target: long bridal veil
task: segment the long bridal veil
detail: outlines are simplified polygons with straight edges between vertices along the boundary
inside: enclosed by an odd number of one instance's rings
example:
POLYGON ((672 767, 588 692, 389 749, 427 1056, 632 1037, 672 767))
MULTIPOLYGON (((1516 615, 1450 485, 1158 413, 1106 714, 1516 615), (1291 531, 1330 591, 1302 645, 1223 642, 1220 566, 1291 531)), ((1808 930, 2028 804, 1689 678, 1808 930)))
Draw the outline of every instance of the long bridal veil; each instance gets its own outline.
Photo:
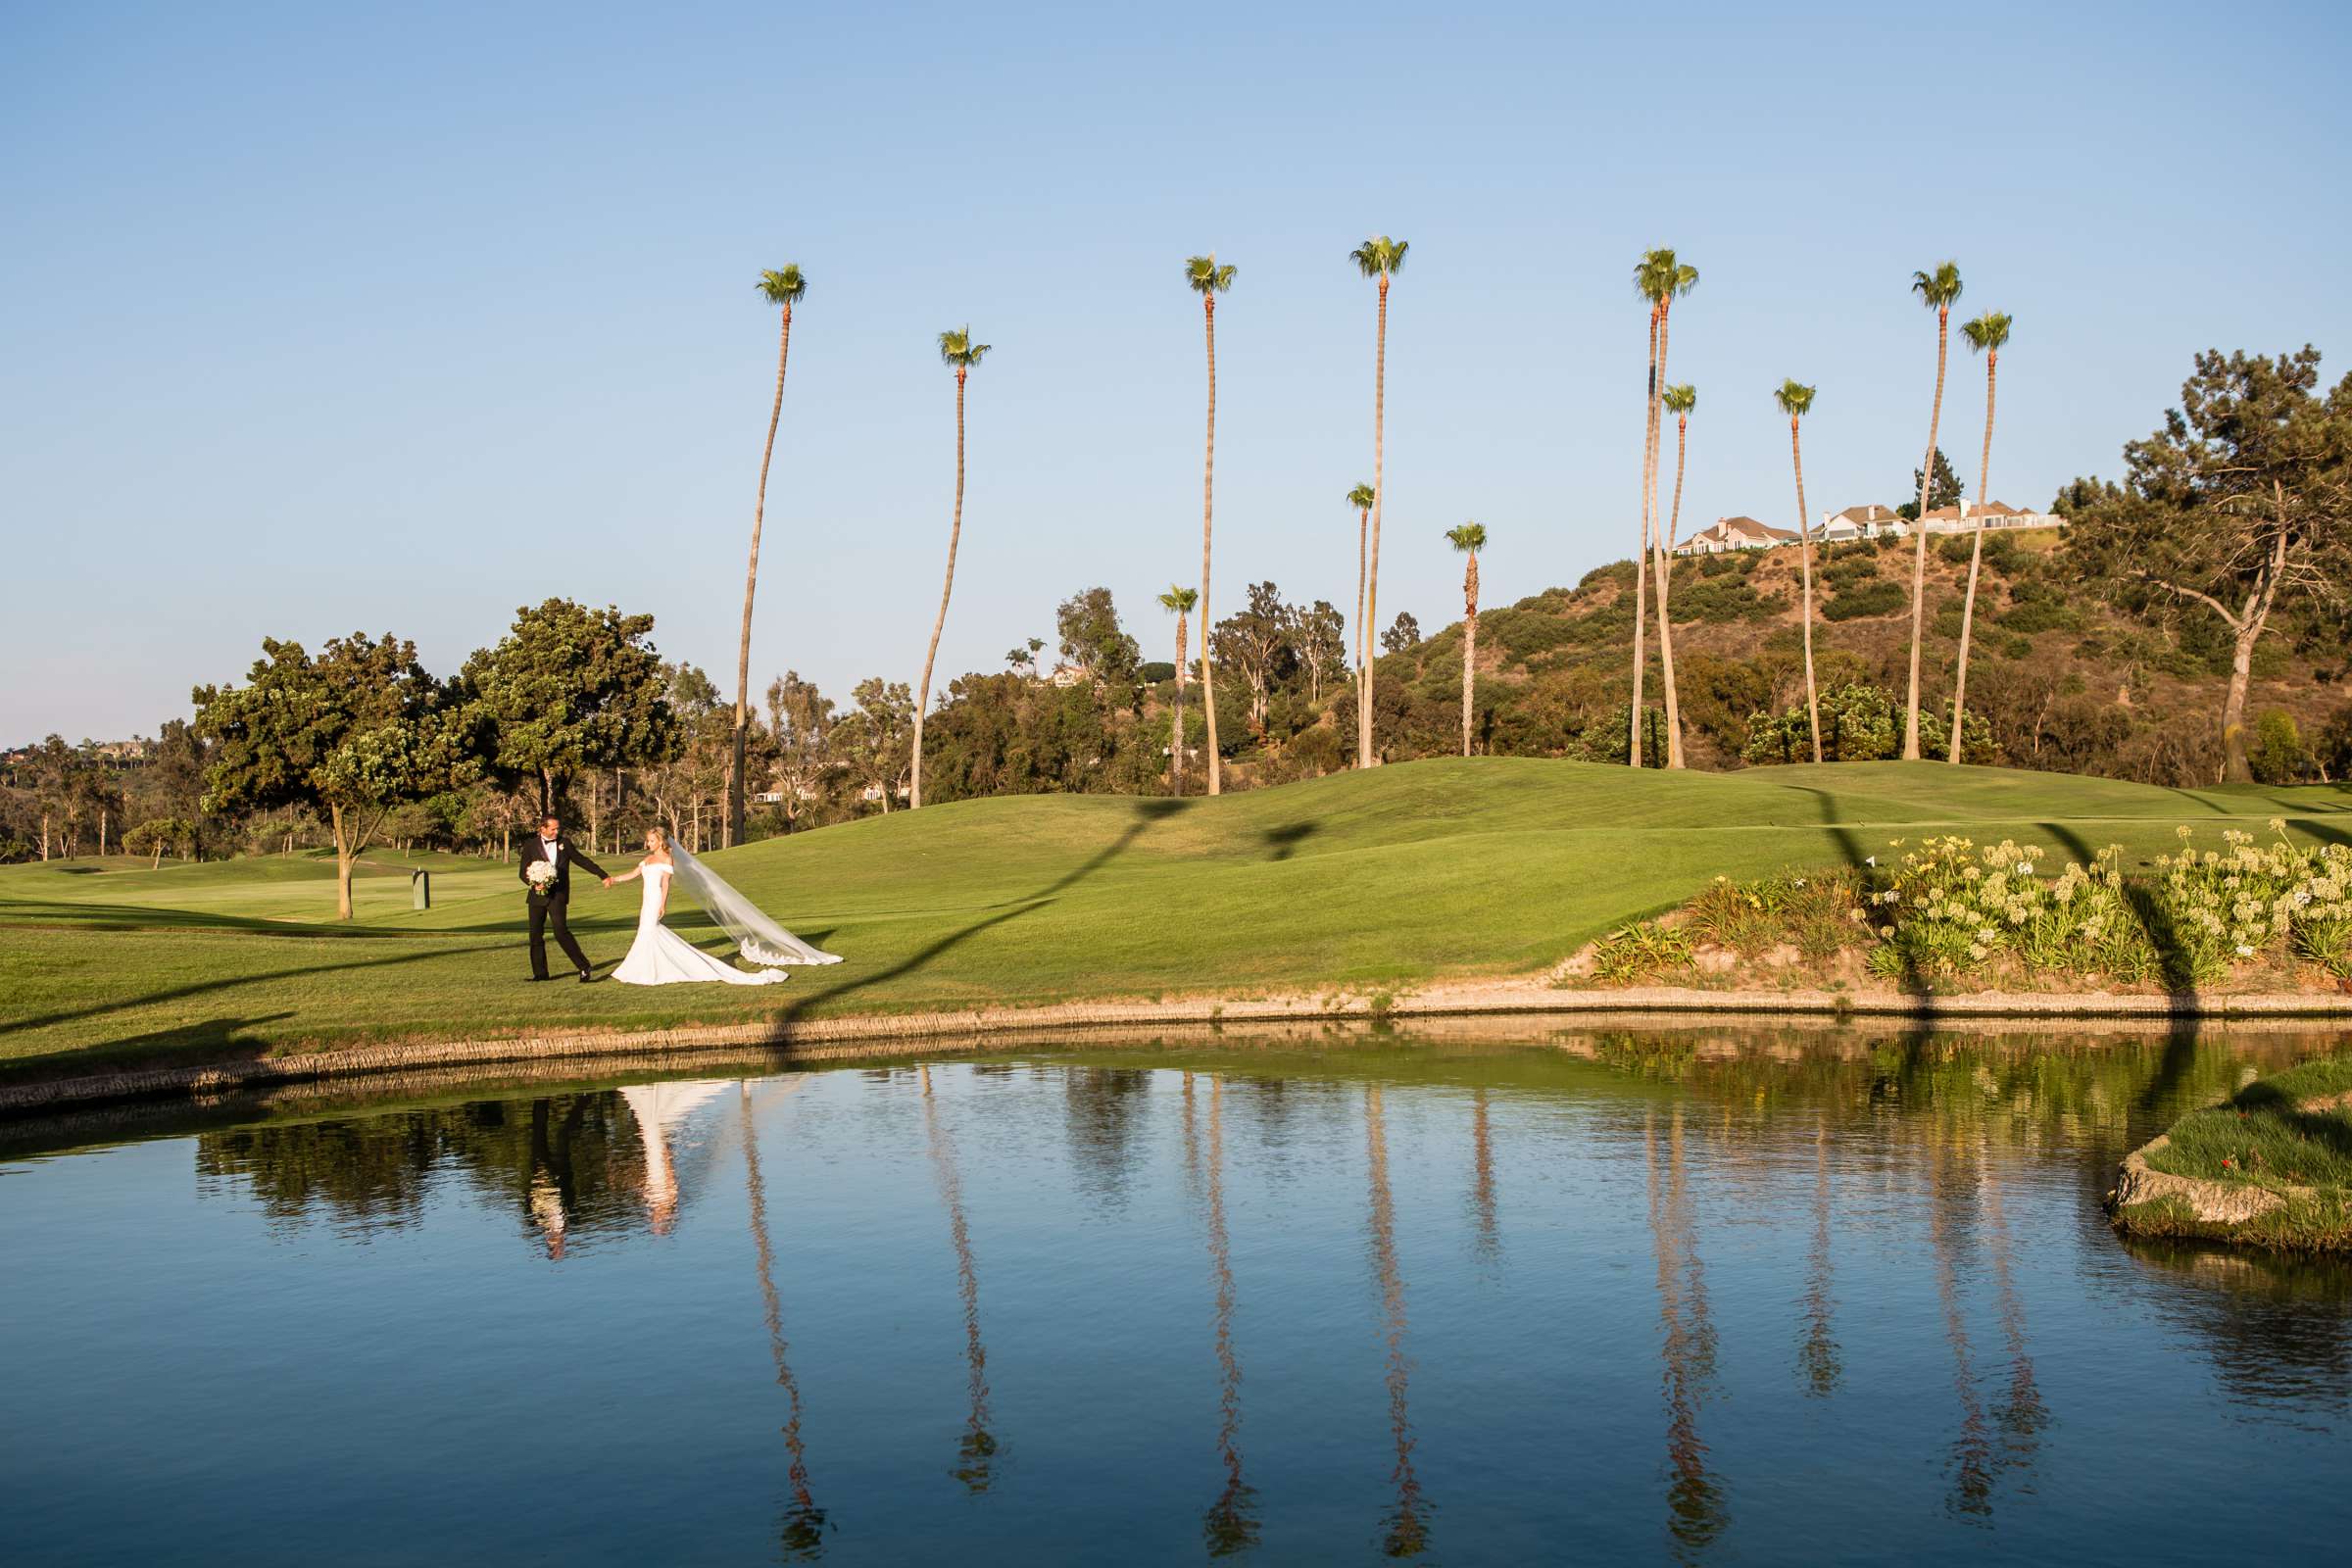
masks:
POLYGON ((842 962, 841 956, 820 951, 792 935, 673 840, 670 846, 676 883, 694 899, 732 939, 743 957, 762 966, 820 965, 842 962))

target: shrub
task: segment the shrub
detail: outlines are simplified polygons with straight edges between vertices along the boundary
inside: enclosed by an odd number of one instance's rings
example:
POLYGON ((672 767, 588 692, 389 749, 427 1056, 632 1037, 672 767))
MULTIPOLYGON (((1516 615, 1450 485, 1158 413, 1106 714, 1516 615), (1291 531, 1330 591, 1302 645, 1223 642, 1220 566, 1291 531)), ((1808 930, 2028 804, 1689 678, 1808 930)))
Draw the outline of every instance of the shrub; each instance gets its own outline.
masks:
POLYGON ((2315 762, 2292 715, 2280 710, 2271 710, 2260 714, 2248 753, 2249 765, 2256 781, 2268 785, 2291 784, 2310 776, 2315 762))
POLYGON ((1690 965, 1692 956, 1688 940, 1677 930, 1650 921, 1623 926, 1601 939, 1594 952, 1593 970, 1596 977, 1611 983, 1627 984, 1690 965))
POLYGON ((1887 614, 1908 608, 1908 592, 1902 585, 1888 580, 1874 578, 1833 596, 1821 611, 1824 620, 1841 621, 1868 616, 1887 614))

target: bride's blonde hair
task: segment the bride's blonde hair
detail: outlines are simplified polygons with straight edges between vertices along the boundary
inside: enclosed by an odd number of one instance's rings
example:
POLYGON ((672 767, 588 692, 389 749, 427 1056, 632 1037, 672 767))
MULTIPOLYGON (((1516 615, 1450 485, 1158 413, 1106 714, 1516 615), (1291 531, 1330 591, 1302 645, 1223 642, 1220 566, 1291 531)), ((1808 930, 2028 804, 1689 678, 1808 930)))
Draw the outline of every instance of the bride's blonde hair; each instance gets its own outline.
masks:
POLYGON ((666 831, 659 827, 649 828, 647 835, 649 842, 664 850, 669 846, 666 831))

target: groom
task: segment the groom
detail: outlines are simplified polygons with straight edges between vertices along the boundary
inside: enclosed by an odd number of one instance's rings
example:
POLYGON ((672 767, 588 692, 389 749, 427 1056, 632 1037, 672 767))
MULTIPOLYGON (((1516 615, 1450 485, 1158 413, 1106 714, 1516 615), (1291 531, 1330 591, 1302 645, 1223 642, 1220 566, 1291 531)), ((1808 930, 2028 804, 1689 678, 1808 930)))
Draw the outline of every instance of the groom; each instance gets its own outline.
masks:
POLYGON ((518 875, 526 883, 532 982, 549 981, 544 932, 551 926, 557 942, 577 972, 580 984, 592 981, 590 964, 566 927, 570 869, 575 863, 610 889, 613 878, 562 838, 560 818, 551 813, 542 819, 538 836, 523 843, 518 875), (554 867, 554 877, 542 887, 531 887, 530 867, 542 859, 554 867))

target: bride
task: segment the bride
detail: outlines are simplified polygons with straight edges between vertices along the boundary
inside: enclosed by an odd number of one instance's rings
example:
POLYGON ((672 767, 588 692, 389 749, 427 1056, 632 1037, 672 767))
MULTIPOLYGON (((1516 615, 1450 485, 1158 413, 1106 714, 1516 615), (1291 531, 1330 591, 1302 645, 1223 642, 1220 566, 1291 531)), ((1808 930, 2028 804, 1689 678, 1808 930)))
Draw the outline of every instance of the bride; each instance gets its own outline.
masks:
POLYGON ((616 883, 640 878, 645 884, 635 941, 612 976, 625 984, 650 985, 696 982, 759 985, 788 980, 780 964, 831 964, 842 960, 796 939, 657 828, 648 832, 646 857, 636 868, 613 879, 616 883), (733 940, 743 956, 763 967, 748 972, 690 944, 662 924, 673 883, 680 884, 733 940))

